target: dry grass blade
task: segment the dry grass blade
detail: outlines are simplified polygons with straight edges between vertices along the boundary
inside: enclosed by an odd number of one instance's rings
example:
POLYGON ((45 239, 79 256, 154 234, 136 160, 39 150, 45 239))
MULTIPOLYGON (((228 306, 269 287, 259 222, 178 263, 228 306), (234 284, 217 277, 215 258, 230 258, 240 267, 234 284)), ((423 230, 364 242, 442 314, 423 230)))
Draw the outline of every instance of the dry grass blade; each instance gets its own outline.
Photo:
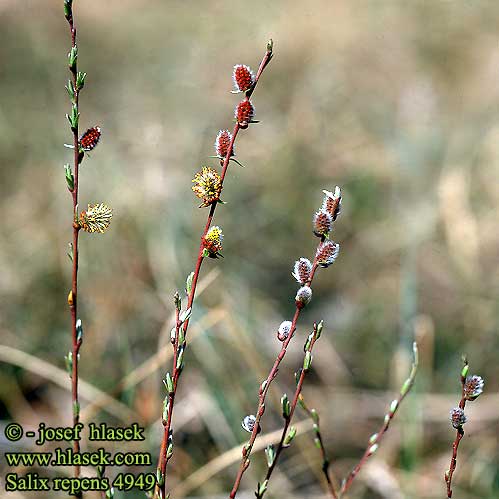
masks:
MULTIPOLYGON (((15 365, 42 377, 67 390, 72 389, 67 380, 66 371, 55 366, 37 357, 33 356, 15 348, 4 345, 0 345, 0 361, 13 365, 15 365)), ((80 377, 79 382, 80 394, 82 398, 90 401, 98 398, 104 401, 103 408, 106 412, 123 421, 128 422, 136 420, 137 416, 132 410, 125 405, 88 382, 84 381, 80 377)))

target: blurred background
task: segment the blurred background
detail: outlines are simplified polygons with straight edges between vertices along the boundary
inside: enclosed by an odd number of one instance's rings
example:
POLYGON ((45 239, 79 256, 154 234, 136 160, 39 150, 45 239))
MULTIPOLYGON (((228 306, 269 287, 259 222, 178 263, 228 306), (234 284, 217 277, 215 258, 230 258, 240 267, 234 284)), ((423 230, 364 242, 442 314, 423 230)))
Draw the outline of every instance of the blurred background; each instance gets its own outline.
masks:
MULTIPOLYGON (((191 192, 191 179, 203 164, 217 167, 212 145, 219 128, 233 128, 233 109, 241 97, 230 93, 233 64, 249 64, 255 71, 271 37, 275 54, 253 97, 258 121, 237 137, 236 154, 245 169, 231 163, 215 222, 225 230, 224 260, 206 260, 189 334, 189 345, 174 417, 175 453, 168 470, 174 497, 227 497, 239 463, 241 446, 248 436, 240 426, 244 415, 256 412, 258 388, 280 347, 275 332, 281 321, 292 318, 297 282, 290 276, 295 259, 313 256, 317 241, 311 230, 311 215, 320 207, 323 189, 343 188, 343 211, 332 234, 342 247, 337 264, 316 274, 313 300, 302 315, 296 336, 268 398, 262 441, 282 426, 278 399, 295 388, 293 373, 302 363, 302 345, 315 320, 326 322, 303 393, 309 405, 318 409, 333 476, 339 481, 358 460, 410 369, 413 339, 420 347, 420 368, 414 390, 404 402, 380 448, 359 475, 348 496, 354 498, 445 498, 444 471, 448 468, 454 435, 447 414, 459 402, 461 357, 467 354, 472 372, 486 378, 485 393, 466 410, 469 420, 459 454, 453 494, 460 499, 491 498, 499 496, 499 334, 499 216, 499 4, 491 1, 336 2, 235 1, 177 2, 153 0, 74 1, 79 43, 79 69, 88 73, 80 104, 82 131, 98 123, 104 132, 100 145, 86 158, 81 169, 80 207, 103 201, 115 209, 111 228, 105 235, 80 234, 79 313, 85 331, 80 363, 82 420, 123 425, 136 421, 146 428, 147 441, 108 446, 108 450, 149 451, 153 456, 153 467, 128 469, 133 472, 154 471, 161 435, 162 377, 171 365, 172 296, 193 268, 207 212, 191 192)), ((63 165, 73 158, 63 144, 73 140, 64 114, 69 111, 66 58, 71 43, 60 0, 0 0, 0 415, 4 425, 13 420, 35 430, 39 424, 71 425, 70 385, 64 370, 64 356, 70 348, 70 316, 66 302, 72 274, 67 252, 71 236, 72 201, 65 184, 63 165)), ((298 437, 282 457, 266 496, 270 498, 326 498, 320 458, 306 414, 297 409, 298 437)), ((249 499, 267 469, 262 450, 255 453, 238 497, 249 499)), ((1 431, 0 450, 36 450, 31 440, 9 443, 1 431)), ((61 493, 7 493, 1 488, 0 497, 61 497, 61 493)), ((48 476, 72 473, 69 469, 41 470, 48 476)), ((115 497, 144 497, 137 491, 115 497)), ((85 450, 96 449, 96 443, 83 442, 85 450)))

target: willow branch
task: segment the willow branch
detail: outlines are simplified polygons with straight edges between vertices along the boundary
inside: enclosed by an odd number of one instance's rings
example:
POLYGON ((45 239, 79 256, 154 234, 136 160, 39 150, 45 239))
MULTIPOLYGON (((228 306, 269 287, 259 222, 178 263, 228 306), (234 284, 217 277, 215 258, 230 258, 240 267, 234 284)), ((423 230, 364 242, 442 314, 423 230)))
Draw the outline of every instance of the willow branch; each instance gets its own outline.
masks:
MULTIPOLYGON (((80 407, 78 395, 78 374, 79 352, 82 341, 81 335, 78 334, 77 319, 78 277, 78 238, 80 226, 77 222, 79 175, 79 166, 81 159, 79 148, 78 120, 79 116, 78 106, 80 86, 78 78, 77 60, 77 32, 72 9, 72 0, 65 0, 64 6, 66 18, 69 25, 71 37, 71 50, 69 56, 69 67, 71 78, 68 90, 71 96, 72 104, 72 111, 69 117, 73 138, 73 185, 68 187, 72 195, 73 206, 72 221, 73 236, 72 247, 72 284, 68 299, 71 314, 72 328, 72 347, 70 363, 71 368, 73 423, 74 428, 79 422, 80 407)), ((79 440, 73 440, 73 449, 76 454, 80 451, 79 440)), ((74 477, 80 477, 80 465, 74 465, 74 477)))
POLYGON ((297 374, 297 384, 291 404, 289 402, 285 394, 281 400, 283 417, 285 421, 280 440, 276 449, 272 446, 267 447, 266 454, 267 452, 268 469, 264 481, 258 484, 255 494, 257 499, 262 499, 267 489, 269 481, 276 466, 282 451, 289 446, 294 436, 294 431, 292 426, 290 430, 291 423, 295 410, 300 398, 305 376, 309 371, 312 360, 312 352, 315 342, 319 339, 323 325, 322 320, 319 324, 314 323, 313 331, 309 336, 305 344, 305 356, 303 366, 297 374))
MULTIPOLYGON (((179 380, 183 366, 183 354, 186 344, 186 339, 189 323, 189 318, 195 296, 196 289, 201 268, 204 258, 204 249, 203 240, 211 226, 218 203, 210 204, 210 209, 202 235, 195 267, 188 295, 187 308, 188 313, 183 321, 177 316, 175 327, 174 354, 171 379, 171 383, 163 412, 163 434, 157 469, 157 485, 153 497, 162 499, 166 497, 166 467, 173 454, 172 431, 172 421, 175 398, 179 380)), ((222 187, 233 151, 235 142, 239 132, 243 127, 237 122, 234 127, 226 155, 221 161, 222 169, 220 176, 220 182, 222 187)), ((257 85, 262 74, 272 57, 272 45, 269 41, 266 52, 262 59, 252 87, 246 92, 244 100, 248 102, 257 85)))
MULTIPOLYGON (((295 312, 291 324, 289 334, 282 344, 282 348, 277 356, 271 369, 266 379, 261 385, 259 391, 259 396, 258 405, 255 417, 255 423, 249 440, 244 446, 242 452, 242 458, 240 464, 230 495, 231 499, 235 498, 241 482, 242 478, 250 463, 249 457, 250 457, 254 443, 260 430, 260 422, 265 410, 265 401, 271 384, 277 375, 280 364, 287 352, 287 348, 293 337, 300 314, 303 306, 297 302, 295 312)), ((317 249, 308 281, 305 286, 311 287, 312 282, 319 264, 317 257, 318 252, 325 238, 322 237, 317 249)))
POLYGON ((330 471, 330 461, 325 448, 320 426, 320 418, 318 413, 314 408, 310 409, 307 405, 302 394, 300 394, 299 403, 313 421, 313 426, 315 434, 314 442, 316 446, 320 451, 322 460, 322 464, 321 468, 327 483, 329 493, 333 499, 337 499, 338 497, 330 471))
POLYGON ((376 452, 383 437, 387 431, 391 421, 395 415, 402 401, 406 396, 408 394, 414 383, 418 365, 418 351, 416 342, 413 342, 413 349, 414 359, 410 374, 404 383, 399 394, 398 398, 392 401, 388 413, 384 416, 384 421, 378 432, 372 435, 369 440, 369 444, 360 460, 350 473, 347 478, 343 481, 340 492, 340 497, 347 492, 355 478, 371 456, 376 452))

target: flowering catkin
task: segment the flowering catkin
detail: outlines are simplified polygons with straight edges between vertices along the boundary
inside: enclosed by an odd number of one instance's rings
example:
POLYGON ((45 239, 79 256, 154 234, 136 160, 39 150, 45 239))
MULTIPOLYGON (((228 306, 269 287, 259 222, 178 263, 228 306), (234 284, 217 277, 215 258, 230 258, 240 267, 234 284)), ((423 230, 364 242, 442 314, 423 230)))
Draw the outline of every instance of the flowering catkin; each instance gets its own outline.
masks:
POLYGON ((278 339, 281 341, 285 341, 289 335, 290 331, 291 331, 292 323, 291 321, 283 321, 280 325, 277 332, 278 339))
POLYGON ((101 129, 98 125, 88 129, 81 137, 79 141, 80 147, 85 151, 91 151, 96 147, 99 142, 101 135, 101 129))
POLYGON ((467 419, 465 415, 464 410, 459 407, 454 407, 450 412, 450 419, 453 427, 457 429, 461 427, 462 425, 466 423, 467 419))
MULTIPOLYGON (((232 135, 229 130, 220 130, 216 138, 215 145, 214 143, 215 150, 217 157, 221 159, 225 158, 228 152, 230 143, 232 139, 232 135)), ((235 154, 233 148, 230 156, 233 156, 235 154)))
POLYGON ((464 384, 463 391, 466 400, 472 401, 476 399, 483 391, 484 385, 484 380, 480 376, 475 375, 467 377, 464 384))
POLYGON ((203 238, 203 247, 209 252, 210 256, 216 256, 223 249, 222 244, 223 240, 223 236, 222 229, 218 226, 212 226, 203 238))
POLYGON ((247 128, 249 124, 252 120, 254 116, 254 107, 249 100, 243 100, 236 106, 235 113, 235 118, 237 122, 242 129, 247 128))
POLYGON ((341 211, 341 201, 342 203, 341 189, 336 185, 334 192, 323 190, 323 192, 325 195, 323 201, 322 210, 327 212, 331 215, 333 223, 341 211))
POLYGON ((330 213, 321 209, 320 211, 316 212, 313 218, 313 231, 315 235, 319 237, 326 236, 331 231, 333 219, 330 213))
POLYGON ((192 181, 195 184, 192 188, 197 197, 203 200, 203 204, 201 206, 207 206, 219 200, 222 187, 221 178, 219 174, 212 168, 204 166, 201 171, 197 173, 192 181))
POLYGON ((312 265, 310 261, 306 258, 303 257, 296 261, 294 265, 294 269, 292 274, 298 282, 298 283, 303 284, 307 283, 310 279, 311 269, 312 271, 312 265))
POLYGON ((295 301, 297 306, 300 308, 302 308, 310 302, 312 297, 312 289, 308 286, 304 286, 300 288, 299 289, 295 297, 295 301))
POLYGON ((253 85, 255 81, 255 77, 254 74, 248 66, 239 64, 234 66, 233 74, 233 78, 235 89, 240 92, 244 92, 250 89, 253 85))
POLYGON ((339 252, 339 244, 332 241, 324 241, 319 247, 316 254, 317 262, 321 267, 326 268, 334 263, 338 256, 339 252))
POLYGON ((89 205, 88 206, 87 210, 81 212, 78 221, 79 226, 85 231, 91 233, 99 232, 100 233, 104 233, 109 227, 112 216, 112 209, 104 203, 99 203, 101 204, 89 205))

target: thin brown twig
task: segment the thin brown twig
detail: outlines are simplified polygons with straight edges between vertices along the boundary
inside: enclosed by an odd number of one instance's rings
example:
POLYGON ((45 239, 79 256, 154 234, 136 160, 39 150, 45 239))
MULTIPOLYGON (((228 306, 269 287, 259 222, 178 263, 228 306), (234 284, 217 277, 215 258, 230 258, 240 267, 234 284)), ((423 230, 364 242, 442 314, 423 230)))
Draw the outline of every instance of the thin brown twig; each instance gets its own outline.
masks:
MULTIPOLYGON (((72 367, 71 374, 72 390, 73 424, 74 428, 79 422, 79 414, 80 410, 78 394, 78 358, 81 345, 83 339, 78 338, 77 325, 77 294, 78 289, 77 285, 78 271, 78 238, 80 226, 77 222, 79 175, 79 166, 81 159, 79 147, 78 120, 71 125, 73 136, 73 149, 74 153, 73 162, 73 167, 74 183, 71 191, 73 203, 72 225, 73 229, 72 256, 72 285, 68 300, 71 313, 72 325, 72 354, 71 361, 72 367)), ((72 51, 77 51, 77 44, 76 42, 77 32, 73 14, 71 2, 67 1, 65 7, 67 6, 66 15, 70 30, 71 36, 71 45, 72 51)), ((77 58, 75 57, 73 63, 69 65, 73 87, 73 108, 78 112, 79 88, 77 82, 77 58)), ((75 454, 80 452, 79 440, 73 440, 73 447, 75 454)), ((80 477, 80 465, 74 465, 74 477, 80 477)))
POLYGON ((391 421, 395 415, 402 401, 406 396, 408 394, 414 383, 418 365, 418 351, 416 342, 414 342, 413 347, 414 359, 409 377, 407 378, 402 387, 398 397, 391 403, 388 413, 384 416, 384 421, 378 432, 373 434, 369 440, 369 444, 358 463, 343 482, 340 491, 340 498, 347 492, 358 473, 372 455, 377 451, 380 442, 389 427, 391 421))
MULTIPOLYGON (((273 366, 266 379, 261 385, 259 391, 259 395, 258 406, 255 417, 255 423, 249 440, 244 446, 242 452, 242 458, 232 489, 229 496, 231 499, 235 498, 241 482, 242 477, 250 463, 249 458, 255 441, 260 430, 260 421, 265 411, 265 400, 271 384, 277 375, 280 364, 286 354, 287 348, 293 337, 300 314, 303 307, 297 303, 294 316, 292 320, 288 337, 284 341, 281 349, 274 362, 273 366)), ((314 259, 309 279, 305 286, 311 287, 314 276, 318 266, 317 255, 317 251, 314 259)), ((316 250, 318 251, 325 239, 323 235, 316 250)))
MULTIPOLYGON (((175 397, 179 379, 182 369, 182 364, 179 360, 179 355, 183 355, 184 346, 189 323, 189 317, 182 324, 177 315, 175 326, 174 352, 172 382, 172 389, 169 393, 167 399, 167 413, 163 420, 164 429, 158 462, 157 473, 158 483, 155 490, 154 497, 158 497, 162 499, 166 497, 166 481, 165 476, 167 464, 173 453, 168 452, 172 435, 172 420, 175 397), (179 336, 182 328, 183 342, 179 352, 179 336)), ((212 222, 215 213, 217 202, 211 204, 210 209, 202 236, 195 268, 192 279, 191 288, 188 295, 187 310, 190 311, 193 304, 200 271, 204 258, 203 254, 204 250, 203 239, 207 234, 212 222)), ((236 122, 228 148, 226 155, 221 161, 222 169, 220 176, 220 183, 222 187, 232 154, 237 135, 242 127, 240 123, 236 122)), ((264 70, 272 58, 272 43, 268 42, 267 49, 258 69, 253 86, 245 93, 245 101, 249 100, 264 70)))
MULTIPOLYGON (((259 483, 255 494, 258 499, 262 499, 268 487, 268 483, 277 464, 279 458, 282 452, 290 443, 288 435, 288 431, 297 405, 300 400, 302 388, 306 374, 310 371, 311 355, 315 342, 319 339, 323 325, 322 321, 318 324, 314 322, 313 331, 306 341, 304 350, 306 354, 303 366, 300 370, 295 391, 292 401, 288 408, 284 407, 287 403, 283 403, 283 415, 285 422, 282 432, 281 437, 276 450, 271 447, 271 454, 267 456, 269 463, 267 473, 262 484, 259 483)), ((332 486, 333 496, 336 499, 336 492, 332 486)), ((328 483, 332 484, 328 478, 328 483)))
POLYGON ((329 493, 333 499, 337 499, 337 494, 330 470, 330 461, 325 448, 320 426, 320 418, 318 413, 314 408, 310 409, 307 405, 302 394, 300 392, 299 402, 301 406, 307 413, 313 422, 313 426, 315 434, 314 442, 320 451, 322 460, 322 464, 321 468, 326 480, 329 493))
MULTIPOLYGON (((449 469, 444 476, 446 482, 448 499, 452 498, 452 478, 457 465, 457 455, 460 442, 464 435, 464 430, 461 424, 456 429, 456 436, 452 446, 452 454, 449 469)), ((461 386, 462 387, 461 398, 458 407, 464 411, 466 403, 465 389, 466 379, 466 375, 468 371, 468 363, 466 359, 464 359, 464 366, 460 376, 461 386)))

